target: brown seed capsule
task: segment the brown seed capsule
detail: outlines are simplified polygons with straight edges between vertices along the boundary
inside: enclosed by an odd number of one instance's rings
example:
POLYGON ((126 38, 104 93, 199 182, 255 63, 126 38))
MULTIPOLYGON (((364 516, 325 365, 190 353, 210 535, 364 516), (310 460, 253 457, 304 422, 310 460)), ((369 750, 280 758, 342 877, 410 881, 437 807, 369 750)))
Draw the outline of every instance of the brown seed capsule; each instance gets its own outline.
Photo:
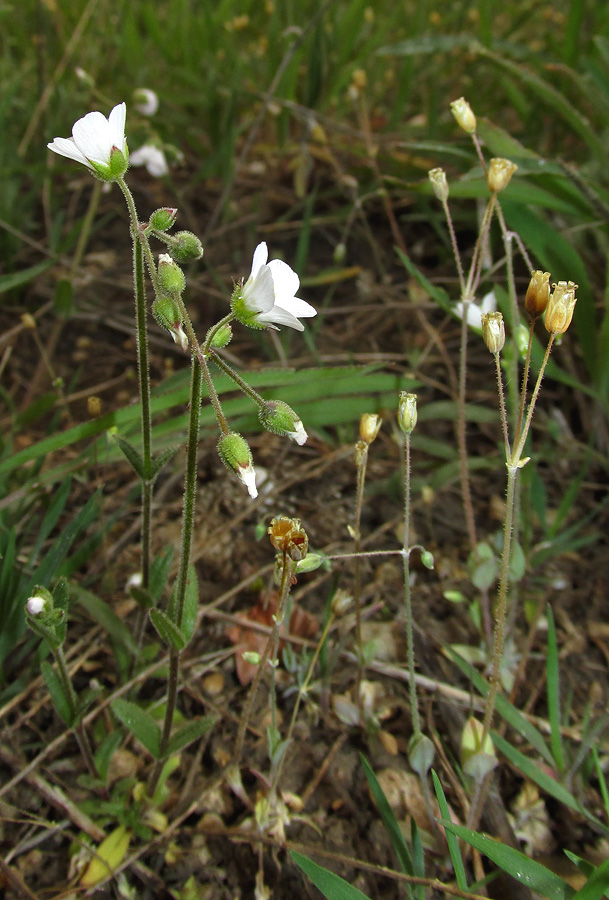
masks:
POLYGON ((87 399, 87 405, 88 413, 91 418, 96 418, 101 414, 102 402, 100 398, 96 396, 89 396, 87 399))
POLYGON ((539 317, 545 312, 550 296, 550 273, 537 270, 531 273, 531 279, 528 286, 525 297, 525 308, 528 314, 534 319, 539 317))
POLYGON ((289 556, 293 561, 298 562, 306 557, 308 549, 308 537, 299 519, 281 516, 273 519, 267 531, 272 545, 276 550, 289 556))
POLYGON ((553 334, 563 334, 568 328, 571 322, 576 301, 575 292, 579 286, 571 282, 561 281, 553 285, 553 292, 549 300, 545 315, 545 326, 548 331, 553 334))
POLYGON ((476 118, 468 102, 462 97, 457 100, 450 102, 451 110, 457 122, 462 129, 471 134, 476 131, 476 118))
POLYGON ((490 352, 495 355, 501 352, 505 343, 505 329, 502 312, 491 312, 489 313, 482 313, 482 334, 485 344, 490 352))
POLYGON ((444 203, 448 199, 449 193, 449 188, 445 171, 441 168, 434 168, 427 173, 435 196, 439 201, 444 203))
POLYGON ((491 158, 487 179, 489 188, 493 193, 497 193, 505 189, 509 183, 513 174, 517 170, 518 166, 509 160, 501 158, 491 158))
POLYGON ((360 439, 369 445, 375 440, 380 430, 382 422, 381 417, 375 414, 368 414, 366 413, 361 416, 359 429, 360 439))

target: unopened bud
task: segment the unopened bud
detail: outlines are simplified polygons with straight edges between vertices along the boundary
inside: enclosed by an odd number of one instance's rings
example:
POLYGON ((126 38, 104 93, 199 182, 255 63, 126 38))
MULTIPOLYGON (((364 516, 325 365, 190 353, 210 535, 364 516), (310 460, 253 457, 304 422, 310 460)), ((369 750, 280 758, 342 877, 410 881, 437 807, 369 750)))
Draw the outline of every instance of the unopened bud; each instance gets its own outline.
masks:
POLYGON ((398 423, 400 428, 405 435, 411 434, 415 427, 417 422, 417 395, 402 391, 399 396, 398 413, 398 423))
POLYGON ((576 301, 575 292, 579 286, 571 282, 561 281, 553 285, 553 292, 549 300, 545 315, 545 326, 548 331, 553 334, 562 334, 567 330, 571 322, 576 301))
POLYGON ((412 737, 408 745, 408 756, 409 762, 413 770, 422 778, 426 776, 433 763, 435 752, 434 744, 429 738, 422 734, 419 734, 412 737))
POLYGON ((159 105, 158 95, 152 90, 147 88, 136 88, 133 93, 133 99, 135 108, 143 115, 148 116, 152 116, 157 112, 159 105))
POLYGON ((489 188, 493 193, 497 193, 505 189, 509 183, 513 174, 517 170, 518 166, 509 160, 501 158, 491 158, 487 179, 489 188))
POLYGON ((46 603, 45 599, 40 596, 33 596, 28 599, 26 605, 26 610, 29 615, 34 616, 38 616, 45 609, 46 603))
POLYGON ((182 231, 174 235, 168 247, 168 251, 173 260, 178 263, 182 264, 198 260, 203 256, 204 250, 203 246, 200 240, 194 233, 187 231, 182 231))
POLYGON ((263 427, 268 431, 289 438, 301 446, 307 441, 307 434, 299 417, 284 401, 269 401, 259 408, 259 418, 263 427))
POLYGON ((434 168, 429 171, 428 176, 435 196, 440 202, 444 203, 447 201, 449 194, 449 188, 445 171, 441 168, 434 168))
POLYGON ((370 414, 366 413, 361 416, 359 429, 360 439, 368 445, 372 444, 378 435, 382 424, 382 420, 380 416, 376 414, 370 414))
POLYGON ((227 434, 223 434, 220 438, 217 447, 220 458, 227 468, 235 472, 247 489, 252 498, 257 497, 257 492, 252 454, 248 444, 242 436, 237 433, 231 432, 227 434))
POLYGON ((167 232, 175 223, 178 211, 177 208, 164 207, 156 210, 150 215, 149 224, 152 230, 159 232, 167 232))
POLYGON ((492 312, 488 313, 482 313, 481 317, 482 323, 482 335, 487 348, 492 354, 496 355, 501 352, 505 343, 505 327, 503 319, 503 315, 499 312, 492 312))
POLYGON ((298 562, 306 557, 308 549, 308 537, 298 518, 292 518, 285 516, 273 518, 267 531, 272 545, 277 551, 289 556, 293 561, 298 562))
POLYGON ((214 334, 209 346, 214 349, 222 349, 228 345, 232 339, 233 335, 232 326, 228 323, 221 326, 214 334))
POLYGON ((531 278, 525 296, 525 308, 528 314, 534 319, 539 317, 545 312, 550 296, 550 273, 538 270, 531 272, 531 278))
POLYGON ((158 274, 159 282, 164 292, 168 294, 181 294, 185 288, 185 277, 183 272, 169 254, 164 253, 159 255, 158 274))
POLYGON ((155 319, 160 326, 166 328, 170 333, 175 343, 186 353, 189 345, 187 336, 184 331, 181 312, 178 303, 171 297, 157 297, 152 306, 152 312, 155 319))
POLYGON ((37 326, 36 320, 32 314, 28 313, 23 313, 21 316, 21 322, 24 328, 28 330, 35 330, 37 326))
POLYGON ((476 118, 468 102, 462 97, 457 100, 450 102, 451 110, 457 122, 462 129, 471 134, 476 131, 476 118))

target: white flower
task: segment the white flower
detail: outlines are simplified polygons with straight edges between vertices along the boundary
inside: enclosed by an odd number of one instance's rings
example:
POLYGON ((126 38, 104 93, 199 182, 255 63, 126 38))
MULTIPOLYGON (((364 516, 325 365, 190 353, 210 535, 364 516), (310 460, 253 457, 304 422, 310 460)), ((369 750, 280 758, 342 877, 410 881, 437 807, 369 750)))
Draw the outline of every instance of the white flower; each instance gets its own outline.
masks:
POLYGON ((139 88, 134 91, 133 97, 135 108, 143 115, 148 116, 152 116, 158 111, 159 105, 158 95, 153 90, 146 88, 139 88))
POLYGON ((113 108, 107 119, 98 111, 89 113, 74 124, 71 138, 56 138, 47 145, 50 150, 62 156, 69 158, 86 166, 96 175, 106 181, 113 181, 122 176, 127 169, 129 157, 125 135, 126 106, 124 102, 113 108))
POLYGON ((237 474, 247 489, 250 496, 253 500, 257 497, 258 493, 256 485, 256 473, 253 465, 251 464, 245 467, 239 467, 237 474))
POLYGON ((28 599, 26 605, 26 609, 29 615, 34 616, 38 616, 45 608, 45 599, 40 596, 33 596, 28 599))
MULTIPOLYGON (((479 332, 482 332, 482 313, 487 313, 494 312, 497 306, 495 294, 491 291, 483 297, 481 305, 477 305, 474 301, 469 303, 467 313, 467 320, 470 327, 479 332)), ((461 301, 455 305, 455 312, 459 319, 463 319, 463 309, 464 303, 461 301)))
POLYGON ((268 254, 268 246, 264 242, 258 245, 254 253, 251 272, 247 281, 242 286, 238 286, 233 295, 232 305, 234 314, 245 324, 255 328, 269 327, 274 328, 276 324, 285 325, 302 332, 304 328, 298 318, 316 316, 316 311, 311 305, 295 296, 300 284, 297 274, 283 261, 276 259, 267 264, 268 254))
POLYGON ((151 176, 156 177, 162 177, 168 174, 169 169, 165 155, 162 149, 152 144, 145 144, 130 154, 130 163, 135 166, 139 166, 144 165, 151 176))
POLYGON ((292 440, 300 446, 304 445, 306 443, 308 436, 301 421, 299 419, 295 424, 295 430, 286 432, 286 436, 292 440))

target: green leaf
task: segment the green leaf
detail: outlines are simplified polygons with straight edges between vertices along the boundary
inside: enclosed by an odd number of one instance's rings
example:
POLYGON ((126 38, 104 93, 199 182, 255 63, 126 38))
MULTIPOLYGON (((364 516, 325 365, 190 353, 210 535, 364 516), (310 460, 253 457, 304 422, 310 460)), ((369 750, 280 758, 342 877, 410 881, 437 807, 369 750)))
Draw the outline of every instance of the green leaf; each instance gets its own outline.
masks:
POLYGON ((65 691, 62 681, 52 665, 44 659, 41 663, 42 675, 52 700, 54 707, 62 720, 70 729, 74 724, 75 720, 71 702, 65 691))
MULTIPOLYGON (((403 872, 411 876, 415 874, 413 860, 395 816, 379 783, 370 765, 364 756, 360 753, 360 758, 367 778, 374 801, 398 859, 403 872)), ((410 894, 412 893, 409 885, 408 889, 410 894)))
POLYGON ((588 880, 585 885, 574 894, 574 900, 598 900, 602 897, 607 896, 607 891, 609 887, 609 859, 606 859, 602 864, 595 868, 593 874, 589 876, 588 880))
POLYGON ((77 585, 72 585, 72 592, 81 606, 88 612, 91 617, 101 625, 106 632, 124 647, 131 655, 137 655, 138 651, 137 646, 125 624, 117 615, 107 602, 77 585))
POLYGON ((102 781, 105 782, 107 776, 109 764, 114 753, 119 747, 124 735, 123 729, 115 729, 104 738, 95 754, 94 759, 96 769, 102 781))
POLYGON ((213 727, 217 721, 217 717, 210 715, 192 721, 175 733, 170 739, 166 754, 170 756, 177 753, 193 742, 209 732, 213 727))
POLYGON ((67 278, 60 278, 57 282, 54 293, 53 302, 54 312, 58 315, 65 319, 69 318, 73 310, 74 298, 74 291, 72 281, 67 278))
POLYGON ((151 463, 151 473, 149 481, 153 483, 164 466, 170 461, 177 451, 178 447, 170 447, 158 453, 153 459, 151 463))
POLYGON ((150 714, 133 702, 120 698, 112 701, 111 706, 113 712, 119 719, 150 753, 156 760, 160 757, 161 731, 150 714))
POLYGON ((548 605, 547 610, 548 632, 547 648, 546 671, 548 713, 551 729, 551 747, 556 766, 560 773, 564 772, 565 765, 561 732, 559 681, 559 664, 558 651, 554 619, 551 607, 548 605))
POLYGON ((161 553, 154 558, 150 567, 149 587, 149 591, 154 599, 155 603, 158 603, 165 589, 171 568, 174 555, 174 547, 170 545, 163 549, 161 553))
POLYGON ((185 637, 187 643, 191 640, 196 624, 199 600, 198 583, 198 579, 194 565, 190 565, 188 571, 188 577, 186 585, 181 631, 185 637))
POLYGON ((531 859, 519 851, 487 836, 447 821, 441 821, 443 827, 489 858, 500 868, 516 880, 530 889, 539 893, 550 900, 570 900, 575 892, 564 880, 541 864, 531 859))
POLYGON ((371 900, 366 895, 337 875, 318 865, 305 856, 294 851, 290 851, 290 856, 328 900, 371 900))
POLYGON ((0 293, 2 293, 27 283, 32 280, 55 264, 55 259, 49 259, 20 271, 0 276, 0 293))
POLYGON ((144 459, 136 448, 125 438, 118 434, 114 434, 114 440, 138 476, 141 480, 145 480, 145 466, 144 459))
POLYGON ((182 632, 163 611, 157 608, 153 608, 148 612, 153 625, 161 638, 167 646, 176 650, 181 651, 185 647, 187 642, 185 636, 182 632))
POLYGON ((131 596, 141 608, 148 610, 154 607, 155 602, 153 597, 149 591, 141 587, 133 585, 129 590, 131 596))
MULTIPOLYGON (((449 851, 453 865, 455 875, 459 889, 464 893, 468 890, 467 880, 463 861, 459 847, 459 842, 454 834, 445 830, 445 834, 449 851)), ((448 805, 441 783, 435 771, 432 769, 432 777, 435 791, 441 815, 444 820, 451 821, 450 811, 448 805)))

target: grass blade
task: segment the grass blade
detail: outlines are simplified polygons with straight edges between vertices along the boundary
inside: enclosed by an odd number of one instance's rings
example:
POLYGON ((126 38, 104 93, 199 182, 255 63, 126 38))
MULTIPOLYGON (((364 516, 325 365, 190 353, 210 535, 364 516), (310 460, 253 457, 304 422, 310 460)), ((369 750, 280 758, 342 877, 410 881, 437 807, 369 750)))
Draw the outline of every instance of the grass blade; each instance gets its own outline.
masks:
POLYGON ((368 781, 373 798, 397 856, 401 867, 404 873, 414 877, 415 872, 413 860, 409 850, 394 814, 380 785, 371 767, 364 756, 360 753, 360 758, 368 781))
POLYGON ((561 724, 559 684, 559 664, 555 625, 551 607, 548 605, 547 613, 548 629, 547 655, 546 666, 548 713, 551 729, 551 746, 555 764, 559 772, 563 773, 565 768, 563 747, 560 729, 561 724))
MULTIPOLYGON (((451 832, 445 829, 445 834, 452 863, 455 875, 459 889, 464 892, 468 890, 467 879, 458 841, 455 835, 451 832)), ((446 821, 451 820, 448 804, 440 781, 435 771, 432 769, 432 775, 434 787, 442 818, 446 821)))
POLYGON ((366 895, 337 875, 318 865, 305 856, 294 851, 290 851, 290 856, 328 900, 371 900, 366 895))

